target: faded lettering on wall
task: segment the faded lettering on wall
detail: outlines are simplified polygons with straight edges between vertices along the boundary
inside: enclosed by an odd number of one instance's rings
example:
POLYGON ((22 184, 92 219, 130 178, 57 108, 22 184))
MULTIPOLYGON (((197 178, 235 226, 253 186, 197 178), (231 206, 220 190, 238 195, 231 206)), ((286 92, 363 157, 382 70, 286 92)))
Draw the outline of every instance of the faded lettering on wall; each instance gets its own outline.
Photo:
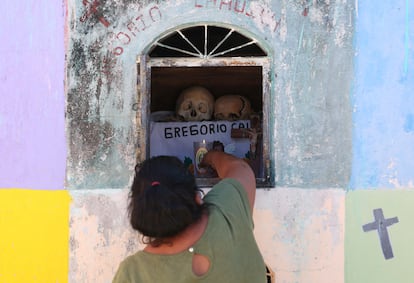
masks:
MULTIPOLYGON (((144 9, 139 9, 136 15, 132 17, 117 30, 110 30, 111 24, 109 15, 104 13, 106 7, 103 7, 103 4, 97 0, 82 0, 84 11, 79 20, 82 24, 93 17, 108 30, 105 41, 100 48, 107 48, 108 52, 102 58, 100 70, 105 75, 110 76, 117 63, 117 58, 123 54, 126 48, 132 44, 139 36, 140 33, 155 25, 161 21, 163 17, 162 11, 158 5, 149 6, 144 9)), ((217 10, 232 12, 238 15, 245 16, 249 18, 260 22, 262 26, 267 26, 272 32, 276 32, 281 23, 281 18, 277 20, 274 12, 269 8, 256 3, 250 3, 246 0, 227 1, 221 0, 194 0, 190 5, 196 9, 219 9, 217 10), (271 19, 267 22, 265 19, 271 19)))

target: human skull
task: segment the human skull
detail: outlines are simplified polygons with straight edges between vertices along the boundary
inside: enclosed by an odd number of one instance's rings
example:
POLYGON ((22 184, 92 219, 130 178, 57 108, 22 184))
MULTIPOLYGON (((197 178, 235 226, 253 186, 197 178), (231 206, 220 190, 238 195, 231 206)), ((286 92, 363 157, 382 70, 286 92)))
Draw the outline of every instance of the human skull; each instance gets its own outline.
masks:
POLYGON ((181 92, 176 102, 176 114, 185 121, 196 121, 211 120, 213 114, 214 106, 214 97, 206 88, 198 86, 188 88, 181 92))
POLYGON ((214 109, 214 118, 217 120, 225 120, 232 121, 239 120, 248 119, 251 113, 251 105, 249 100, 243 96, 237 95, 227 95, 219 97, 215 102, 214 109))

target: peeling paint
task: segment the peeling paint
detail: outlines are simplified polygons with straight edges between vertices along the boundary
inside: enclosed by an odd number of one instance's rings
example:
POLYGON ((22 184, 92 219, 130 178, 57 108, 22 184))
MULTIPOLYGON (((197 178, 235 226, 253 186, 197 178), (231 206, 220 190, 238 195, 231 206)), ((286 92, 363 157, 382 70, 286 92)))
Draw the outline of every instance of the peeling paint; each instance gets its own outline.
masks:
POLYGON ((91 191, 72 191, 71 195, 73 200, 71 207, 70 220, 70 261, 69 278, 70 282, 111 282, 119 263, 127 256, 139 250, 142 246, 139 240, 139 235, 130 228, 127 217, 127 190, 93 190, 91 191), (91 263, 94 263, 92 268, 91 263))
POLYGON ((345 192, 337 190, 308 190, 288 188, 280 188, 270 191, 259 191, 256 198, 256 204, 254 213, 255 227, 255 235, 266 262, 270 264, 276 275, 276 280, 283 282, 327 282, 333 278, 335 282, 343 282, 344 266, 344 249, 343 245, 345 230, 345 192))
POLYGON ((129 173, 146 142, 140 118, 133 109, 133 105, 138 102, 136 79, 137 70, 136 59, 157 38, 174 26, 188 26, 192 23, 210 21, 238 26, 264 40, 264 44, 272 47, 269 55, 272 59, 277 79, 271 82, 271 102, 280 107, 272 116, 277 120, 270 122, 270 127, 277 122, 275 139, 281 146, 274 149, 278 159, 275 163, 278 185, 307 186, 334 186, 343 187, 349 180, 351 141, 351 111, 348 99, 352 68, 352 29, 348 16, 353 7, 350 3, 325 1, 292 3, 288 2, 257 1, 233 3, 193 1, 141 2, 133 5, 131 1, 103 2, 83 21, 78 21, 87 8, 80 0, 69 1, 69 11, 77 14, 69 17, 71 24, 68 64, 67 124, 70 149, 68 159, 67 186, 74 189, 112 187, 125 187, 130 179, 129 173), (288 155, 288 147, 295 150, 295 155, 288 155), (306 17, 302 13, 306 7, 310 10, 306 17), (334 68, 338 71, 332 74, 329 70, 334 68), (118 145, 123 145, 122 152, 118 145))

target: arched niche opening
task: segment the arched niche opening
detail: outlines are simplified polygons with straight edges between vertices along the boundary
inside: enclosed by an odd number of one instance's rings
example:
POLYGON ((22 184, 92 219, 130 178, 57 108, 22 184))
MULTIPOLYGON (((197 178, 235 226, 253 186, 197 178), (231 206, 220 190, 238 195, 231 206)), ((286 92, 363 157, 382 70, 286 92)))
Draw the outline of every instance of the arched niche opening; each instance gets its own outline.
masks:
MULTIPOLYGON (((258 187, 268 187, 274 183, 274 177, 271 171, 271 160, 269 150, 270 75, 271 71, 270 57, 265 49, 260 45, 258 40, 236 28, 212 24, 198 24, 174 29, 156 39, 137 60, 137 92, 138 98, 137 117, 139 144, 138 162, 155 155, 175 155, 184 161, 194 173, 200 186, 211 186, 218 180, 212 175, 197 174, 194 143, 204 141, 217 143, 226 151, 246 159, 255 172, 258 187), (181 93, 195 86, 207 89, 218 104, 219 99, 231 95, 237 95, 223 108, 230 109, 226 120, 218 119, 213 111, 211 118, 200 121, 189 121, 178 114, 180 107, 178 101, 181 93), (245 114, 245 110, 250 114, 246 115, 233 115, 233 111, 245 114), (246 110, 247 104, 250 104, 250 111, 246 110)), ((192 104, 199 103, 192 100, 192 104)))

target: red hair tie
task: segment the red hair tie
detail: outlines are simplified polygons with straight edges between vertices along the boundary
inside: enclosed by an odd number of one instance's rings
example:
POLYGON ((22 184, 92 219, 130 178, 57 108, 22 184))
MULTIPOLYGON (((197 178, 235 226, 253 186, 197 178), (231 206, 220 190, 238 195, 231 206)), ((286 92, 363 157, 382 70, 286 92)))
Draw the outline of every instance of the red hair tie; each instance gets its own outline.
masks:
POLYGON ((151 186, 155 186, 160 185, 160 182, 156 181, 153 181, 151 184, 151 186))

